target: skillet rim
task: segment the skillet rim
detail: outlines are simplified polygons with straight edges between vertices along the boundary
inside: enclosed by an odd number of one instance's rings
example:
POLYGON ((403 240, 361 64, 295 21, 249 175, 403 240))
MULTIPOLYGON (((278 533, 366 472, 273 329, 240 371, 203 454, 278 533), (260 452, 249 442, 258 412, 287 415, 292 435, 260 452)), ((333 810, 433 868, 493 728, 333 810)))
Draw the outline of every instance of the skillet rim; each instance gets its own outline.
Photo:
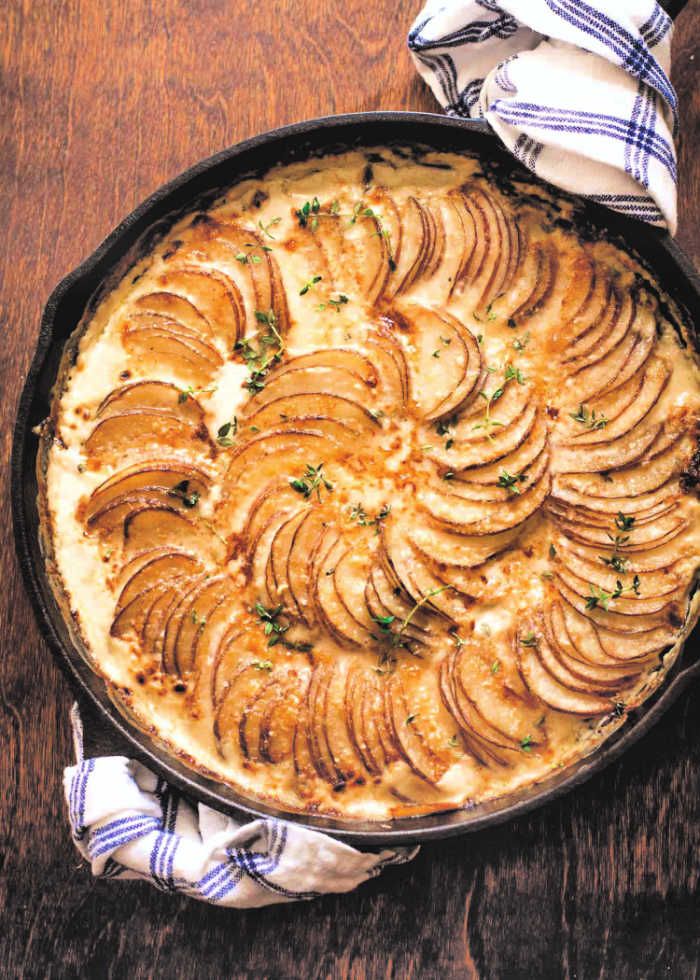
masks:
MULTIPOLYGON (((147 734, 128 724, 107 695, 106 686, 71 640, 69 626, 61 614, 51 586, 40 544, 36 472, 38 438, 32 429, 47 416, 62 350, 106 275, 154 225, 158 230, 173 212, 191 209, 250 172, 263 172, 275 163, 344 147, 389 144, 427 145, 440 150, 471 149, 516 171, 518 165, 485 123, 420 112, 377 111, 320 117, 271 130, 241 142, 193 165, 147 197, 115 228, 87 258, 57 284, 44 308, 36 350, 20 397, 12 448, 11 487, 15 546, 26 589, 42 635, 77 696, 88 708, 101 730, 104 751, 123 750, 156 771, 190 797, 245 821, 263 816, 281 819, 363 846, 414 844, 474 831, 504 823, 556 799, 601 771, 648 731, 700 671, 698 628, 692 632, 658 692, 630 715, 624 725, 590 755, 557 775, 502 799, 468 808, 380 822, 345 821, 283 811, 250 799, 182 764, 147 734), (233 164, 226 181, 216 180, 233 164)), ((585 202, 582 212, 583 219, 614 237, 629 235, 644 258, 651 258, 662 287, 678 302, 694 338, 693 323, 700 324, 700 276, 668 233, 585 202)))

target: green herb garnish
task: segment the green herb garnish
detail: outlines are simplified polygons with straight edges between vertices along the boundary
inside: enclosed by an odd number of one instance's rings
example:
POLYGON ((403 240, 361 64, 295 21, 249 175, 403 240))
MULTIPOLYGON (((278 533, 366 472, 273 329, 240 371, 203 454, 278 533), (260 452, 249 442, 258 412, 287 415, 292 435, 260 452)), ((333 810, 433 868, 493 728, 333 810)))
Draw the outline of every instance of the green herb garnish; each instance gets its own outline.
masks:
POLYGON ((234 443, 234 440, 237 433, 238 425, 238 421, 235 415, 231 421, 223 424, 217 431, 217 443, 221 446, 225 448, 231 447, 234 443))
POLYGON ((333 486, 325 477, 323 473, 323 463, 320 463, 315 467, 307 463, 303 478, 293 478, 289 480, 290 486, 297 492, 301 494, 306 499, 310 499, 314 492, 317 494, 317 499, 321 501, 321 490, 323 486, 329 492, 333 492, 333 486))
POLYGON ((316 275, 306 282, 303 286, 299 293, 300 297, 306 295, 312 287, 322 280, 322 275, 316 275))
POLYGON ((537 647, 539 640, 537 636, 533 631, 530 631, 521 637, 519 641, 522 646, 529 647, 537 647))
POLYGON ((262 220, 258 221, 258 226, 266 236, 275 241, 275 236, 271 234, 269 229, 275 226, 281 222, 281 217, 274 217, 267 225, 263 224, 262 220))
POLYGON ((199 492, 195 490, 189 492, 189 480, 183 480, 168 490, 167 492, 169 496, 179 499, 186 508, 194 508, 197 504, 200 498, 199 492))
POLYGON ((255 310, 255 317, 257 322, 265 326, 267 330, 256 335, 258 346, 254 346, 250 339, 246 338, 236 343, 234 350, 242 356, 245 361, 250 373, 246 385, 250 392, 254 393, 264 388, 265 378, 270 368, 280 360, 284 349, 284 342, 277 328, 276 316, 273 310, 265 311, 255 310))
POLYGON ((527 477, 522 473, 513 475, 504 470, 500 474, 498 481, 498 486, 507 490, 514 495, 520 495, 521 491, 518 485, 518 483, 527 481, 527 477))
POLYGON ((638 575, 635 575, 631 585, 623 586, 622 580, 617 580, 613 592, 608 592, 589 582, 590 593, 586 597, 586 609, 589 610, 599 607, 608 612, 610 602, 626 594, 633 593, 636 595, 640 595, 640 580, 638 575))
POLYGON ((359 503, 351 508, 349 520, 356 523, 361 526, 375 526, 378 534, 379 532, 379 524, 391 513, 391 505, 384 504, 372 519, 365 510, 363 504, 359 503))
MULTIPOLYGON (((281 644, 288 649, 306 652, 312 649, 312 644, 287 640, 285 636, 291 624, 280 622, 280 617, 286 612, 281 604, 275 607, 268 608, 258 601, 253 608, 263 626, 264 635, 268 637, 268 648, 281 644)), ((271 669, 265 666, 269 661, 262 661, 263 666, 256 669, 271 669)))
POLYGON ((198 388, 189 385, 184 388, 179 390, 178 403, 183 404, 191 397, 193 398, 197 395, 202 394, 212 393, 216 391, 217 386, 213 385, 208 387, 198 388))
POLYGON ((589 430, 593 431, 602 429, 607 425, 609 421, 603 413, 597 415, 595 411, 590 412, 584 404, 580 404, 577 413, 569 413, 569 417, 583 425, 589 430))
POLYGON ((339 313, 341 306, 349 303, 349 299, 347 295, 340 293, 337 299, 330 298, 327 303, 320 303, 315 307, 316 311, 321 312, 328 307, 334 309, 336 313, 339 313))
POLYGON ((626 515, 619 511, 615 519, 615 527, 619 533, 613 535, 608 532, 607 536, 613 543, 613 551, 610 557, 603 556, 599 556, 600 560, 609 567, 622 574, 626 573, 629 559, 619 554, 620 549, 629 541, 629 532, 633 529, 635 522, 635 517, 626 515))
MULTIPOLYGON (((300 227, 305 228, 309 223, 309 216, 318 214, 320 210, 320 203, 318 197, 314 197, 311 201, 306 201, 301 208, 294 212, 298 220, 300 227)), ((314 230, 317 226, 318 222, 317 218, 312 218, 311 223, 311 229, 314 230)))

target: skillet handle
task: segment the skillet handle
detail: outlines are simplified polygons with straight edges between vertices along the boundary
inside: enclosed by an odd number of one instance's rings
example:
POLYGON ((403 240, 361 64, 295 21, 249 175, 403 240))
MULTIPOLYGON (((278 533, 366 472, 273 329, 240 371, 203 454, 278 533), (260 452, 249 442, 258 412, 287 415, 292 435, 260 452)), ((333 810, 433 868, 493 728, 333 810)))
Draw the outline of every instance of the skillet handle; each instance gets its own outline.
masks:
POLYGON ((83 751, 85 759, 94 757, 118 755, 133 756, 133 750, 114 727, 109 724, 86 696, 81 695, 76 697, 83 726, 83 751))
POLYGON ((674 20, 686 5, 687 0, 659 0, 659 4, 666 12, 674 20))

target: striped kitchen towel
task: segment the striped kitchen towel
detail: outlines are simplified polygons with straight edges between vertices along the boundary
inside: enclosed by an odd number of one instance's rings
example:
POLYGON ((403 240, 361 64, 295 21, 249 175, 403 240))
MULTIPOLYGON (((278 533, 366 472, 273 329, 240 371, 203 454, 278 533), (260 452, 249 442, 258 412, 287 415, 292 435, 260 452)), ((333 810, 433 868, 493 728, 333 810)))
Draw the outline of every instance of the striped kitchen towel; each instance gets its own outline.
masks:
POLYGON ((449 115, 485 119, 509 149, 531 171, 555 185, 636 218, 677 230, 675 137, 677 130, 677 102, 669 77, 672 22, 655 0, 466 0, 429 0, 410 30, 408 44, 417 68, 449 115))
POLYGON ((144 879, 162 891, 175 892, 216 905, 234 908, 250 908, 315 898, 325 894, 347 892, 380 873, 386 866, 408 862, 419 849, 401 848, 366 854, 326 835, 275 819, 258 819, 242 824, 201 804, 197 808, 141 764, 121 756, 84 758, 82 725, 77 705, 71 714, 77 763, 65 770, 64 785, 74 843, 91 867, 96 878, 144 879))

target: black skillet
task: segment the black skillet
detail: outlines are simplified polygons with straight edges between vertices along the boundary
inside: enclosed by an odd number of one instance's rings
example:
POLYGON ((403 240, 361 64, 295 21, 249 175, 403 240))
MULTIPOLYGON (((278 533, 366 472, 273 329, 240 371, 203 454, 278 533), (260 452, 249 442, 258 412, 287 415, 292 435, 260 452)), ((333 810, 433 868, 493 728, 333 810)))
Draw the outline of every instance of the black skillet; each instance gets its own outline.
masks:
MULTIPOLYGON (((485 125, 425 113, 379 112, 321 118, 289 126, 252 138, 199 163, 156 192, 121 223, 86 261, 57 285, 44 310, 37 350, 20 400, 12 456, 12 495, 16 546, 25 583, 43 635, 100 736, 92 751, 136 757, 192 798, 245 820, 260 815, 283 817, 360 845, 388 845, 418 842, 476 830, 506 821, 550 801, 599 771, 651 728, 700 670, 697 630, 658 692, 629 718, 596 753, 538 784, 501 800, 423 817, 405 818, 381 824, 282 814, 188 768, 125 718, 107 694, 104 682, 91 670, 76 630, 52 590, 40 534, 39 486, 44 460, 36 461, 40 442, 33 429, 50 415, 52 396, 64 347, 86 310, 120 266, 146 251, 182 212, 204 206, 243 175, 261 173, 273 165, 345 148, 392 144, 477 153, 497 179, 506 180, 520 168, 485 125)), ((696 338, 695 324, 700 324, 700 278, 668 234, 589 204, 581 204, 577 223, 590 235, 620 239, 635 249, 680 310, 691 337, 696 338)))

